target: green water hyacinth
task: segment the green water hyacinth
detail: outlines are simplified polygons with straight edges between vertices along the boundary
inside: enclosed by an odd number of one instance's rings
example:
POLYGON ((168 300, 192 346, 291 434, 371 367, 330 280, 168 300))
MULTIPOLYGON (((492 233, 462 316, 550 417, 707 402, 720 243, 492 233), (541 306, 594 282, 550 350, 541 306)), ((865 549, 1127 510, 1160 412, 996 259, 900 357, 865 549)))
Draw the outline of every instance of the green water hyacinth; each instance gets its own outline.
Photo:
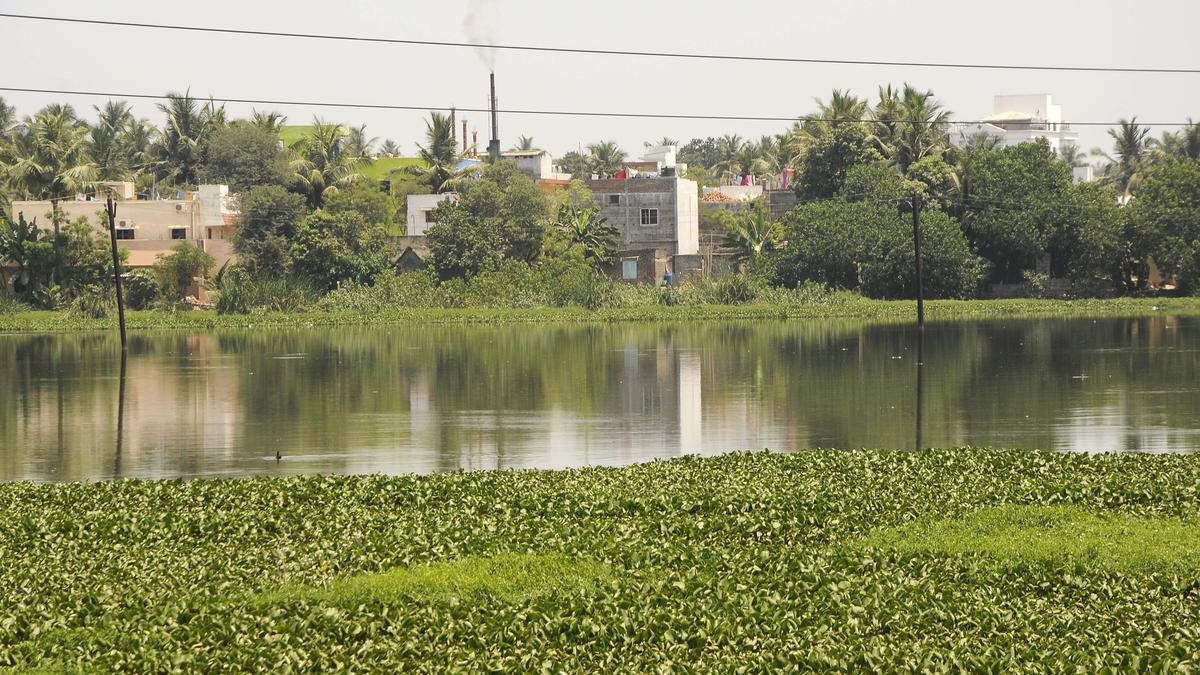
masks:
POLYGON ((1080 455, 977 449, 921 451, 805 451, 792 454, 740 453, 705 459, 688 457, 620 468, 376 476, 0 485, 0 665, 21 671, 528 672, 1002 671, 1006 672, 1189 671, 1200 667, 1200 579, 1185 540, 1200 516, 1200 455, 1080 455), (1135 543, 1092 555, 1115 532, 1135 543), (1062 555, 1030 538, 1069 538, 1062 555))

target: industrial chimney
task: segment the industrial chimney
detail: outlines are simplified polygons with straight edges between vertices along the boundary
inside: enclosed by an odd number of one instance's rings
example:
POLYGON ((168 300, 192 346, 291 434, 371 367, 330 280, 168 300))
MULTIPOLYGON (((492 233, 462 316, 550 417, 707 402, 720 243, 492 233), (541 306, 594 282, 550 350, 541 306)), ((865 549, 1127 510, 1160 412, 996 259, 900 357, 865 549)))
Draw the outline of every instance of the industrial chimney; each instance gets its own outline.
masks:
POLYGON ((490 157, 493 162, 498 161, 500 156, 500 143, 498 135, 497 101, 495 89, 495 80, 494 71, 490 75, 490 100, 491 122, 491 136, 488 147, 488 152, 490 157))

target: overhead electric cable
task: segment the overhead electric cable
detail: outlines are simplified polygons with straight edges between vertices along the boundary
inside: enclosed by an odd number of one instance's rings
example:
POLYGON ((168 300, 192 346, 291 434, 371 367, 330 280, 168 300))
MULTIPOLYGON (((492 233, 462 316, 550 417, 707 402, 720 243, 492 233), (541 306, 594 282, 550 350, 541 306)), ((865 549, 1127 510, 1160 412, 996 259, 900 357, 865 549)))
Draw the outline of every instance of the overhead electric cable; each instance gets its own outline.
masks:
MULTIPOLYGON (((497 109, 496 113, 518 115, 668 119, 741 121, 760 122, 833 122, 851 123, 851 120, 813 117, 809 116, 760 116, 672 113, 650 113, 531 109, 497 109)), ((239 103, 282 106, 300 106, 367 109, 419 111, 446 110, 449 106, 422 106, 410 105, 258 99, 226 97, 208 95, 191 97, 197 100, 211 100, 223 103, 239 103)), ((166 100, 172 96, 138 93, 0 86, 0 91, 114 98, 166 100)), ((861 122, 872 122, 896 124, 929 124, 924 120, 884 119, 865 119, 861 122)), ((1120 122, 1072 121, 1062 126, 1116 126, 1120 122)), ((1184 126, 1189 122, 1144 122, 1139 120, 1137 124, 1143 126, 1184 126)), ((944 123, 955 125, 991 124, 986 120, 951 120, 944 123)), ((456 107, 457 112, 488 113, 493 112, 488 108, 476 108, 456 107)))
POLYGON ((425 46, 571 54, 751 62, 892 67, 1045 71, 1066 72, 1200 74, 1200 68, 1131 67, 1003 64, 989 63, 968 63, 784 57, 725 54, 645 51, 466 42, 406 39, 363 36, 242 29, 94 19, 86 18, 0 13, 0 18, 148 29, 257 36, 425 46))

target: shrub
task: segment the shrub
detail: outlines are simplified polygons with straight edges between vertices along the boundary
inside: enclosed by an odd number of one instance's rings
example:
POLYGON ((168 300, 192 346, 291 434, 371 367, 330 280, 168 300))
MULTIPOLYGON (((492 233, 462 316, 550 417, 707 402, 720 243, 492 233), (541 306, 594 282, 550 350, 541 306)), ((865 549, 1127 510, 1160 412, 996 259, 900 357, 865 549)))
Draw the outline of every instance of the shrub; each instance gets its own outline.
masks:
POLYGON ((162 291, 158 276, 150 270, 138 269, 130 272, 122 278, 122 284, 123 296, 126 304, 130 309, 139 310, 147 309, 161 297, 162 291))
POLYGON ((102 319, 116 312, 115 298, 111 291, 107 290, 102 287, 90 286, 78 294, 69 304, 67 310, 69 315, 75 318, 86 319, 102 319))
POLYGON ((204 281, 215 263, 212 256, 193 244, 184 242, 173 247, 171 254, 161 258, 155 264, 154 269, 159 278, 161 290, 175 299, 181 299, 198 278, 204 281))
POLYGON ((219 290, 219 295, 216 305, 217 314, 248 314, 252 306, 255 292, 253 283, 248 272, 239 265, 225 270, 219 290))

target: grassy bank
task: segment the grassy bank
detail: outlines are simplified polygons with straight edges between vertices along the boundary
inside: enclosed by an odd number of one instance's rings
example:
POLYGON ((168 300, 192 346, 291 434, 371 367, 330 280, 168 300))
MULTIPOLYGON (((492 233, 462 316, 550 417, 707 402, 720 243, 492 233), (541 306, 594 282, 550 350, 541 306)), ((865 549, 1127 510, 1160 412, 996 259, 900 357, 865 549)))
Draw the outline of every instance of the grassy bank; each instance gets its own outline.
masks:
POLYGON ((644 672, 666 667, 705 673, 786 669, 1034 671, 1195 670, 1200 626, 1200 456, 1082 455, 964 449, 926 452, 816 451, 787 455, 759 453, 571 471, 450 473, 423 477, 351 477, 0 485, 0 667, 154 671, 177 669, 282 670, 644 672))
MULTIPOLYGON (((760 304, 671 306, 653 305, 592 310, 576 307, 495 308, 483 307, 455 308, 398 308, 372 312, 348 311, 319 311, 258 313, 246 315, 219 315, 213 311, 191 311, 171 312, 147 311, 128 312, 126 321, 131 329, 163 329, 208 330, 223 328, 275 328, 317 326, 422 323, 522 323, 798 319, 847 318, 910 320, 915 317, 915 302, 873 300, 847 294, 835 294, 823 301, 811 304, 775 305, 760 304)), ((969 318, 1131 316, 1162 314, 1200 314, 1200 297, 1175 298, 1130 298, 1079 300, 938 300, 925 303, 929 321, 969 318)), ((0 314, 0 332, 36 332, 107 330, 116 329, 116 318, 85 319, 60 311, 20 311, 0 314)))

